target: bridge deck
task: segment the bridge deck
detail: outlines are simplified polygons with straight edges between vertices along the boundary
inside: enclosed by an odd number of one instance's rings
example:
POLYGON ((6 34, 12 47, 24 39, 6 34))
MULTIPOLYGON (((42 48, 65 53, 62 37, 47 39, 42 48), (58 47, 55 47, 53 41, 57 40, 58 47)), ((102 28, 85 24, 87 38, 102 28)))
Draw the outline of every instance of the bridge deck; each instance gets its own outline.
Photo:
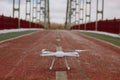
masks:
POLYGON ((68 80, 120 80, 120 48, 115 47, 111 45, 85 36, 76 31, 66 31, 63 30, 59 31, 42 31, 38 32, 19 38, 13 40, 0 43, 0 80, 55 80, 56 78, 56 71, 66 71, 67 79, 68 80), (69 71, 67 71, 66 67, 64 64, 64 59, 58 59, 55 63, 52 71, 49 70, 50 65, 51 63, 52 57, 42 57, 39 55, 41 50, 44 48, 51 51, 56 51, 56 46, 58 46, 58 45, 62 46, 63 50, 64 51, 68 51, 76 49, 83 49, 88 50, 90 51, 81 53, 79 58, 66 57, 71 68, 71 70, 69 71), (60 38, 60 40, 59 45, 56 40, 57 39, 60 38))
POLYGON ((56 80, 67 80, 67 73, 64 71, 57 71, 56 74, 56 80))

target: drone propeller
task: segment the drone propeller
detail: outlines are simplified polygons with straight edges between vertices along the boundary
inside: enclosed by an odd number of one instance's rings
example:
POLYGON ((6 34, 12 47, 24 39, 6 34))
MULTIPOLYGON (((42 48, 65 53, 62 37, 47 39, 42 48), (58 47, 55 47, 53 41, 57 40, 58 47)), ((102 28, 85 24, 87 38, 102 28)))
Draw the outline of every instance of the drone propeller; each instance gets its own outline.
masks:
POLYGON ((80 52, 84 52, 89 50, 75 50, 73 51, 80 52))
POLYGON ((42 49, 41 52, 43 54, 48 54, 50 52, 45 49, 42 49))
POLYGON ((41 52, 47 51, 46 50, 46 49, 42 49, 41 52))

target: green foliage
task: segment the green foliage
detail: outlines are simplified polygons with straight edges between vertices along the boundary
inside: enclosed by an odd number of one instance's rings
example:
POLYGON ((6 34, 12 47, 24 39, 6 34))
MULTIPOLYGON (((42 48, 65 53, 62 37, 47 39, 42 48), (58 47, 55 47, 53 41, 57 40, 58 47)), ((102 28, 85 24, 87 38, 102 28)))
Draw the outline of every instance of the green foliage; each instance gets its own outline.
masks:
POLYGON ((95 38, 103 40, 113 44, 120 47, 120 38, 113 37, 105 35, 92 33, 88 32, 82 32, 82 33, 92 37, 96 37, 95 38))
POLYGON ((16 32, 6 33, 0 34, 0 41, 1 41, 13 38, 26 34, 27 34, 37 31, 35 30, 32 30, 28 31, 16 32))

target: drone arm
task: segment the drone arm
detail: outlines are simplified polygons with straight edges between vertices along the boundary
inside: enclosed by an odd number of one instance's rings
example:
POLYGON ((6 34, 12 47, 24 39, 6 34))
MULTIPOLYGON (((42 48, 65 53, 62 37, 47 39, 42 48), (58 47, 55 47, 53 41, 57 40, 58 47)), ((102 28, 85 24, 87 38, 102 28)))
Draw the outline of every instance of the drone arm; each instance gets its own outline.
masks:
POLYGON ((79 56, 78 52, 65 52, 65 56, 77 57, 79 57, 79 56))
POLYGON ((51 52, 47 53, 41 53, 40 56, 55 56, 55 53, 54 52, 51 52))

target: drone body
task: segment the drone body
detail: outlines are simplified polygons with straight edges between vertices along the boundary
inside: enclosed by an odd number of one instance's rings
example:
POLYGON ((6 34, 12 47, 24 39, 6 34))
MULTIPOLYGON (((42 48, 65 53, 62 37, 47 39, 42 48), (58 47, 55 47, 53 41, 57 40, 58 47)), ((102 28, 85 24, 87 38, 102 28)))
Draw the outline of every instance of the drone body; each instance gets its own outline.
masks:
MULTIPOLYGON (((40 56, 45 56, 50 57, 51 56, 55 57, 60 58, 64 57, 65 59, 65 63, 68 70, 70 70, 70 68, 66 59, 66 57, 79 57, 79 53, 87 50, 76 50, 68 52, 64 52, 62 51, 62 47, 57 47, 57 48, 56 52, 53 52, 47 51, 44 49, 42 50, 40 56)), ((49 69, 52 70, 55 60, 55 58, 53 58, 51 65, 49 69)))

